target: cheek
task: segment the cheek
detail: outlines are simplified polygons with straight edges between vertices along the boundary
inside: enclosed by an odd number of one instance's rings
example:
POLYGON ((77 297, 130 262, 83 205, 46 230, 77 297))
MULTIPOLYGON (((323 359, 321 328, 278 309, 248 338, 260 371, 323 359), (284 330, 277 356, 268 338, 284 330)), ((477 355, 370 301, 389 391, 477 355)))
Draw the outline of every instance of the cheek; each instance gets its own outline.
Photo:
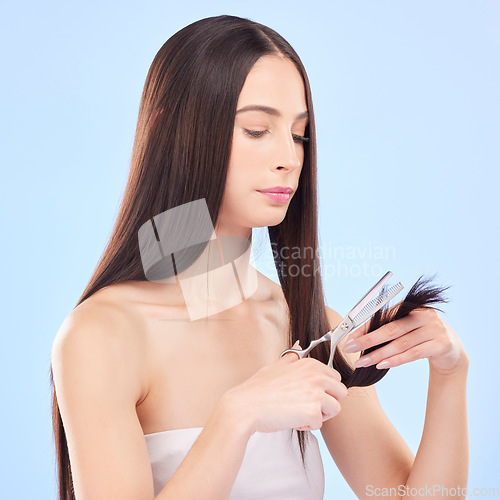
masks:
POLYGON ((240 163, 252 164, 256 165, 261 164, 273 154, 273 146, 272 141, 264 139, 254 139, 244 136, 241 131, 235 130, 232 147, 232 157, 240 163))
POLYGON ((249 160, 245 158, 232 157, 229 164, 224 195, 231 204, 232 204, 243 196, 245 196, 254 188, 255 178, 252 180, 252 171, 255 172, 252 168, 249 160))
POLYGON ((259 170, 266 165, 265 155, 257 150, 259 149, 247 140, 238 140, 234 139, 229 161, 227 180, 227 186, 232 189, 232 193, 243 193, 256 188, 255 183, 259 170))
POLYGON ((235 157, 229 164, 226 185, 227 195, 234 200, 241 196, 246 194, 253 189, 255 189, 255 169, 248 160, 243 158, 238 161, 235 157))

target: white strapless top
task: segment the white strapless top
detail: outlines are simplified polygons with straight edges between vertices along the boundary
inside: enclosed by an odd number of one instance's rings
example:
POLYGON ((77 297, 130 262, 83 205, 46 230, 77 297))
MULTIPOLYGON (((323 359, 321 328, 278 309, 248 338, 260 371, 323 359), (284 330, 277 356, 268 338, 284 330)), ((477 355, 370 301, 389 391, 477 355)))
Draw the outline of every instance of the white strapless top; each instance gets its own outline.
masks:
MULTIPOLYGON (((323 500, 324 492, 324 471, 317 439, 310 431, 306 432, 306 441, 305 460, 307 471, 303 467, 297 435, 295 431, 283 430, 270 433, 256 432, 249 437, 242 463, 229 497, 230 500, 257 500, 261 499, 284 500, 323 500)), ((196 427, 163 431, 145 435, 154 478, 154 494, 157 495, 174 473, 203 429, 203 427, 196 427)))

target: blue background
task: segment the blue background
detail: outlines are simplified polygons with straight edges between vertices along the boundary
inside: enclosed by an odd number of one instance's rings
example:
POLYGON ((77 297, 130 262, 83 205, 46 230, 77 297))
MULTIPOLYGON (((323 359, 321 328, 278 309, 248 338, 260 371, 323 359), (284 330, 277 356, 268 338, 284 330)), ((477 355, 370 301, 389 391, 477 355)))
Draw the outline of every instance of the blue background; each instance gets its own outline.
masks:
MULTIPOLYGON (((3 317, 1 357, 2 413, 1 498, 53 499, 56 491, 49 385, 50 348, 56 332, 86 286, 109 237, 127 177, 140 96, 149 65, 159 48, 173 33, 197 19, 220 14, 239 15, 269 25, 291 42, 303 61, 311 82, 318 133, 320 224, 326 290, 327 304, 343 315, 387 269, 394 273, 391 283, 402 281, 406 292, 421 274, 438 274, 437 283, 452 286, 443 317, 461 337, 469 355, 468 401, 470 432, 470 488, 499 487, 497 450, 500 445, 498 427, 499 401, 497 302, 499 225, 500 5, 497 1, 360 1, 355 2, 279 1, 256 4, 221 0, 215 7, 205 2, 88 2, 11 2, 2 6, 0 37, 2 76, 0 83, 1 114, 0 131, 2 180, 0 190, 3 242, 1 249, 7 280, 1 299, 3 317)), ((419 444, 424 420, 428 378, 428 361, 424 359, 391 370, 376 386, 382 406, 415 454, 419 444)), ((321 441, 326 477, 326 498, 355 498, 321 441)), ((256 248, 256 266, 273 278, 264 245, 256 248)))

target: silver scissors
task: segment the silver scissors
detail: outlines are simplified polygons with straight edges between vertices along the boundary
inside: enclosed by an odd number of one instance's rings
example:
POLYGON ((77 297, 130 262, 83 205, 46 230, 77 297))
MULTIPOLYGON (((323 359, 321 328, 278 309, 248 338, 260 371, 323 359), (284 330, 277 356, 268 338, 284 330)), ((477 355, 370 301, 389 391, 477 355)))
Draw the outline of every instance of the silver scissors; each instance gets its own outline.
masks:
POLYGON ((328 364, 329 367, 333 368, 333 358, 335 350, 338 344, 350 331, 364 323, 368 319, 386 304, 405 287, 400 282, 391 287, 383 293, 379 294, 381 289, 393 274, 390 270, 362 297, 362 298, 347 315, 336 328, 329 331, 319 339, 313 340, 307 348, 302 350, 290 349, 284 351, 280 354, 280 358, 289 352, 296 353, 300 359, 308 355, 310 351, 320 343, 330 341, 330 354, 328 364))

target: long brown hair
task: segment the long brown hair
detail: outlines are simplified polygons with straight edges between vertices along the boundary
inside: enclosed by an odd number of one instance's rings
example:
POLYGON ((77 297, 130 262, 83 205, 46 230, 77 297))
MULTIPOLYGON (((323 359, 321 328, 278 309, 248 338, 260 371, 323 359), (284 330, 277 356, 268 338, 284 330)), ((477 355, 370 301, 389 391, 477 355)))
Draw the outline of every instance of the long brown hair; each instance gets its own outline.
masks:
MULTIPOLYGON (((110 239, 87 286, 75 307, 103 287, 131 280, 146 281, 139 249, 138 233, 141 226, 158 214, 183 204, 204 198, 213 221, 217 221, 227 173, 237 101, 248 73, 257 60, 264 55, 279 54, 292 61, 303 78, 309 121, 306 133, 310 140, 304 144, 304 159, 300 182, 283 222, 268 229, 271 243, 278 251, 274 253, 277 272, 290 313, 289 345, 298 339, 303 347, 330 329, 326 312, 318 257, 316 171, 316 139, 313 106, 307 74, 299 57, 287 41, 272 29, 248 19, 226 15, 198 20, 174 34, 158 51, 148 72, 140 104, 130 171, 122 202, 110 239), (298 248, 310 249, 285 259, 280 257, 280 248, 298 248), (309 272, 287 272, 295 269, 309 272)), ((52 392, 53 430, 55 443, 60 500, 74 499, 71 468, 65 432, 57 400, 51 365, 50 380, 52 392)), ((336 352, 333 364, 347 383, 353 373, 340 353, 336 352)), ((310 354, 326 364, 329 354, 324 344, 310 354)), ((297 431, 303 462, 305 450, 305 432, 297 431)))

